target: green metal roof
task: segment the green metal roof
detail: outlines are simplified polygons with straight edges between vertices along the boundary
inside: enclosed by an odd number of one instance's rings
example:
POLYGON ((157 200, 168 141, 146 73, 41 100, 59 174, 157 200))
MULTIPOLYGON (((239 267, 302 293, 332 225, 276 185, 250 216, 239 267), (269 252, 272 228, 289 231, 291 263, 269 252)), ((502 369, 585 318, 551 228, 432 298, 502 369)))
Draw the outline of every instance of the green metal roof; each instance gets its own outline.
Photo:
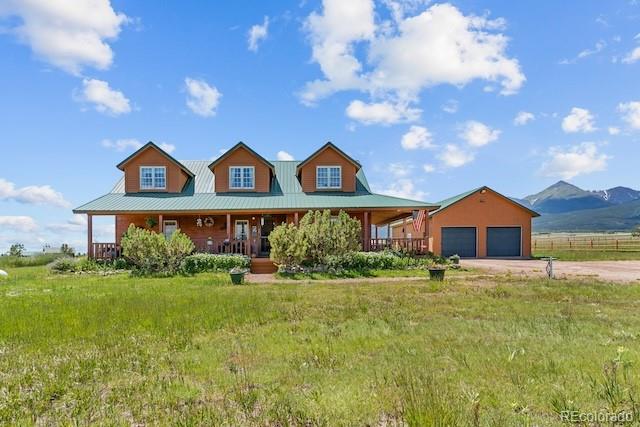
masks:
POLYGON ((479 191, 485 189, 489 190, 511 202, 521 208, 530 212, 534 217, 540 216, 538 213, 532 210, 518 202, 517 201, 505 196, 486 186, 482 186, 457 195, 443 200, 437 203, 440 207, 434 211, 430 212, 430 215, 434 215, 440 212, 450 206, 479 191))
POLYGON ((183 211, 188 212, 230 210, 276 210, 342 208, 435 208, 437 204, 394 197, 372 193, 362 168, 356 175, 356 189, 355 193, 331 192, 322 192, 304 193, 295 173, 300 161, 272 161, 275 171, 275 178, 269 193, 213 193, 215 178, 208 166, 209 161, 181 161, 194 175, 181 193, 124 193, 124 176, 120 179, 111 192, 75 209, 74 213, 100 213, 111 214, 121 212, 140 212, 183 211))

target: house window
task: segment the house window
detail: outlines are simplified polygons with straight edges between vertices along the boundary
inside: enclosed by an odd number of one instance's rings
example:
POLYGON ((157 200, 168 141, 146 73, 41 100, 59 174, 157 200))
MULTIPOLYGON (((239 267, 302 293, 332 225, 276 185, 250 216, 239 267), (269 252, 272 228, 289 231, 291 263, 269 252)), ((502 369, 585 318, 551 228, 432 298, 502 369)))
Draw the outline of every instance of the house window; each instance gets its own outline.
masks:
POLYGON ((248 236, 249 228, 249 221, 247 220, 236 220, 235 225, 235 239, 238 240, 247 240, 248 236))
POLYGON ((255 189, 255 183, 254 179, 255 169, 253 166, 231 166, 229 169, 229 187, 232 189, 255 189))
POLYGON ((163 233, 166 239, 170 239, 174 232, 178 230, 178 222, 175 220, 166 220, 164 221, 163 222, 163 233))
POLYGON ((166 189, 166 167, 162 166, 140 166, 140 189, 147 190, 166 189))
POLYGON ((316 178, 316 185, 317 189, 341 189, 341 166, 318 166, 316 170, 317 173, 316 178))

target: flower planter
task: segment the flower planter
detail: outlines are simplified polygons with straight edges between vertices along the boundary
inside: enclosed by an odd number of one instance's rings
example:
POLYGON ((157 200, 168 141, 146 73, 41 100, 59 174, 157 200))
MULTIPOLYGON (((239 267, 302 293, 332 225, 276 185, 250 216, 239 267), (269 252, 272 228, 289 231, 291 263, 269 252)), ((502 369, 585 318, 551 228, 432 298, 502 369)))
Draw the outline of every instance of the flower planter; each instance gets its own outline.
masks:
POLYGON ((231 272, 230 275, 232 283, 232 284, 236 285, 240 285, 244 283, 244 280, 245 272, 231 272))
POLYGON ((428 268, 430 280, 441 281, 443 281, 445 276, 445 271, 447 271, 443 268, 428 268))

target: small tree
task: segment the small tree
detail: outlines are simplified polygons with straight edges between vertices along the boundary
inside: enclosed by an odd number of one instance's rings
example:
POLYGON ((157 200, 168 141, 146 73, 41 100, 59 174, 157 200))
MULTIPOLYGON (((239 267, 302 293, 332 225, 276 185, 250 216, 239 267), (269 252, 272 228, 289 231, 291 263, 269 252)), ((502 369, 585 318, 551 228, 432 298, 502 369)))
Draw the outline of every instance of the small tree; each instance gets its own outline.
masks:
POLYGON ((323 264, 327 256, 342 256, 350 252, 359 250, 360 246, 361 225, 359 220, 350 217, 347 213, 340 211, 337 217, 332 217, 329 210, 323 211, 309 211, 302 219, 300 223, 300 230, 307 245, 307 259, 316 264, 323 264))
POLYGON ((17 257, 21 257, 24 255, 25 247, 23 244, 19 243, 14 243, 16 244, 11 245, 9 251, 9 255, 12 256, 17 257))
POLYGON ((300 265, 306 256, 307 250, 307 245, 303 235, 298 227, 293 224, 282 224, 275 227, 268 237, 271 246, 270 255, 270 259, 277 264, 288 266, 293 266, 300 265))
POLYGON ((193 252, 194 246, 191 240, 183 233, 178 230, 168 240, 162 235, 150 230, 139 228, 131 224, 122 239, 121 244, 124 257, 134 265, 138 273, 145 274, 161 274, 172 275, 178 273, 182 260, 193 252))
POLYGON ((636 225, 632 230, 632 236, 635 237, 640 237, 640 225, 636 225))
POLYGON ((74 249, 67 244, 65 243, 64 242, 61 246, 60 250, 63 255, 74 257, 75 253, 74 249))

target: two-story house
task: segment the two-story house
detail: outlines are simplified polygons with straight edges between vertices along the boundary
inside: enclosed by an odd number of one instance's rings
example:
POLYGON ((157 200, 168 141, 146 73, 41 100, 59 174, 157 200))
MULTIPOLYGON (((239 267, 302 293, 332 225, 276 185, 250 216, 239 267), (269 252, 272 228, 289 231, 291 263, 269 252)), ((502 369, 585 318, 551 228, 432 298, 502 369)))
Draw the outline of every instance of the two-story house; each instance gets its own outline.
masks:
POLYGON ((361 244, 364 250, 377 250, 392 245, 401 245, 417 252, 426 251, 425 239, 428 233, 425 225, 414 233, 412 239, 397 239, 393 242, 377 238, 377 228, 422 210, 435 210, 438 206, 433 204, 372 193, 360 163, 329 142, 302 161, 268 161, 241 141, 214 161, 178 161, 153 143, 149 142, 117 165, 123 175, 111 192, 77 208, 74 213, 88 214, 88 255, 97 258, 118 254, 121 237, 130 224, 153 229, 168 236, 178 228, 191 238, 198 251, 214 253, 243 253, 257 258, 269 256, 268 236, 274 226, 284 222, 297 224, 299 219, 309 210, 328 209, 337 213, 340 209, 361 221, 363 231, 361 244), (91 218, 96 215, 115 215, 115 235, 112 243, 93 243, 91 218))

